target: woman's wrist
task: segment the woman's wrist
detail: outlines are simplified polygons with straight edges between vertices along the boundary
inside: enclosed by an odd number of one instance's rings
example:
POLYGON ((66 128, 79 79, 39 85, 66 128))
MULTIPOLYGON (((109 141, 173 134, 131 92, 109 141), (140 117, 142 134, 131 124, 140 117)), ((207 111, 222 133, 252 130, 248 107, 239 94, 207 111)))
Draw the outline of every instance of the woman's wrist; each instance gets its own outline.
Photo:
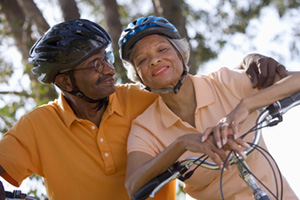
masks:
POLYGON ((253 104, 252 106, 253 100, 252 101, 250 97, 244 97, 246 98, 242 98, 240 102, 240 105, 238 105, 242 108, 247 110, 250 115, 255 109, 253 104))
POLYGON ((186 138, 185 140, 186 135, 182 135, 184 136, 179 137, 175 140, 175 144, 174 144, 179 151, 183 153, 187 151, 187 145, 188 147, 187 142, 186 138))

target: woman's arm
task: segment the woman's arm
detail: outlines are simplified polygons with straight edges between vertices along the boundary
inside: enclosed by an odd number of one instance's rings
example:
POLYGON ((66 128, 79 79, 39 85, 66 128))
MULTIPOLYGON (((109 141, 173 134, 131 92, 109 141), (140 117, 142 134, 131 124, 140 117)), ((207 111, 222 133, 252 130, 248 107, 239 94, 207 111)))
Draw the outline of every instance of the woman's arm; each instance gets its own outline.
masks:
POLYGON ((171 166, 176 162, 183 153, 187 151, 198 152, 203 153, 207 155, 221 168, 224 160, 225 162, 226 156, 225 151, 216 147, 216 146, 212 138, 209 138, 204 144, 201 141, 202 134, 198 133, 194 133, 192 134, 187 134, 178 138, 170 145, 163 151, 155 157, 153 157, 145 153, 136 151, 128 154, 127 171, 125 184, 128 193, 131 198, 138 190, 155 177, 167 170, 171 166))
POLYGON ((203 140, 209 135, 213 133, 215 138, 216 142, 222 142, 224 146, 226 144, 228 135, 233 134, 236 138, 239 130, 239 126, 245 121, 249 114, 258 109, 269 105, 276 101, 287 97, 299 91, 300 91, 300 72, 288 72, 288 76, 285 78, 278 81, 271 86, 260 91, 250 96, 243 98, 237 106, 224 118, 214 127, 212 132, 206 132, 203 140))
POLYGON ((289 72, 289 76, 277 82, 271 86, 258 92, 258 93, 242 99, 238 106, 228 115, 226 120, 231 124, 234 122, 232 126, 233 134, 236 135, 238 134, 238 125, 242 123, 246 118, 250 114, 260 108, 262 108, 271 104, 278 100, 283 99, 299 91, 300 91, 300 72, 289 72))

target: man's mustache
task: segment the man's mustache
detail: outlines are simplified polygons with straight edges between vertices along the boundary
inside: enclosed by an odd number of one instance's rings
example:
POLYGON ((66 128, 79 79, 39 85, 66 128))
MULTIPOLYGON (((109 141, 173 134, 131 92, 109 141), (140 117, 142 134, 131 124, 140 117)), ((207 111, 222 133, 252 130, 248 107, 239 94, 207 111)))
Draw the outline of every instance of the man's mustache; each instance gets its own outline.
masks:
POLYGON ((103 81, 109 78, 111 78, 115 75, 113 74, 107 74, 109 75, 105 75, 101 77, 97 80, 96 84, 99 84, 103 81))

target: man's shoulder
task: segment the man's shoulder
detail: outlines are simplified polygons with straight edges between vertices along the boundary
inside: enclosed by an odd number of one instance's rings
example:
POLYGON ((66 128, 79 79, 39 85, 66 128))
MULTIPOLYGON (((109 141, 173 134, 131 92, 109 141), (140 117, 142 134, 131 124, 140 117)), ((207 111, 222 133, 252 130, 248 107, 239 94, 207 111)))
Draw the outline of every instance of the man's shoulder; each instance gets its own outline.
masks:
POLYGON ((129 83, 124 84, 116 85, 116 89, 115 93, 118 95, 124 95, 128 97, 135 97, 135 96, 143 98, 144 97, 151 97, 156 98, 158 95, 148 91, 144 89, 141 85, 137 84, 129 83))
POLYGON ((44 104, 39 106, 35 108, 31 111, 25 114, 24 116, 29 117, 33 117, 48 116, 52 113, 56 113, 57 112, 57 108, 58 106, 56 101, 51 101, 47 104, 44 104))
POLYGON ((143 89, 141 85, 137 83, 126 83, 122 84, 116 84, 116 90, 139 90, 143 91, 143 89))
POLYGON ((117 105, 122 107, 126 110, 130 110, 132 112, 137 111, 138 115, 139 114, 143 111, 149 106, 157 99, 158 95, 154 93, 145 90, 140 86, 137 84, 121 84, 123 85, 118 85, 117 84, 115 93, 111 96, 112 101, 114 105, 119 104, 117 105))

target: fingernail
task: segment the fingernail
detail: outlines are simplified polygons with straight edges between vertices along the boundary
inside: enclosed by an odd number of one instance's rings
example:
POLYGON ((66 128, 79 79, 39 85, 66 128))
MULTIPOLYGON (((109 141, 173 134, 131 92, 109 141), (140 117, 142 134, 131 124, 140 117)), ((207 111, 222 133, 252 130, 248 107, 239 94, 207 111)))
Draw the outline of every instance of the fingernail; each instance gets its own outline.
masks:
POLYGON ((227 169, 225 168, 224 167, 224 163, 222 163, 220 167, 219 165, 220 169, 223 169, 223 167, 225 171, 227 169))
POLYGON ((237 135, 235 133, 234 135, 234 140, 238 139, 237 138, 237 135))
MULTIPOLYGON (((226 167, 225 169, 224 167, 224 171, 227 171, 226 167)), ((222 168, 223 168, 223 167, 222 166, 222 168)))
POLYGON ((250 145, 246 142, 243 143, 244 147, 249 148, 250 148, 250 145))
POLYGON ((241 155, 245 160, 247 158, 246 154, 244 152, 240 153, 243 155, 241 155))
POLYGON ((228 168, 228 170, 231 171, 231 165, 229 163, 228 168))
POLYGON ((225 145, 227 142, 227 140, 225 139, 222 140, 223 145, 225 145))
POLYGON ((202 137, 201 140, 202 144, 204 141, 204 137, 202 137))
POLYGON ((222 148, 221 142, 218 141, 217 144, 218 148, 222 148))

